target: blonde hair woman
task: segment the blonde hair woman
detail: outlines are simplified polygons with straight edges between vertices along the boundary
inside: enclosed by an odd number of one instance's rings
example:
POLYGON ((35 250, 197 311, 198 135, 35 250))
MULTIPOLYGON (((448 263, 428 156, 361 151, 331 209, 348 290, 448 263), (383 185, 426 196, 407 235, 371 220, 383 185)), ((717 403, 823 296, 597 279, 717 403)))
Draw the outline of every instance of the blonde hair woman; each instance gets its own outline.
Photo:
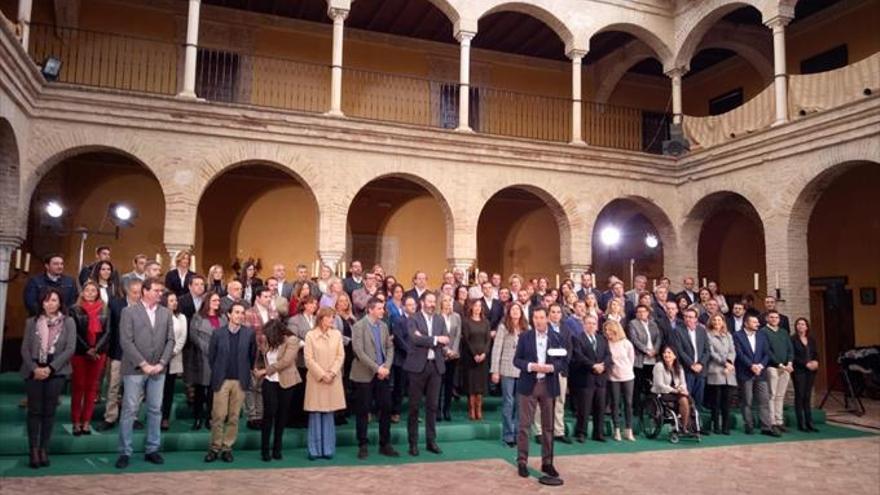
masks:
POLYGON ((342 333, 334 327, 335 310, 329 307, 319 309, 316 318, 316 327, 308 332, 305 339, 304 358, 308 374, 305 396, 304 409, 309 412, 308 435, 309 460, 320 458, 331 459, 335 453, 336 437, 334 418, 335 411, 345 409, 346 405, 341 373, 344 361, 344 353, 342 333))
POLYGON ((189 289, 189 285, 195 272, 190 269, 192 253, 188 250, 181 250, 174 256, 175 268, 166 273, 165 278, 165 286, 167 290, 181 296, 187 293, 189 289))
POLYGON ((603 327, 605 335, 609 343, 609 348, 612 359, 612 367, 609 377, 612 398, 611 407, 614 430, 614 440, 621 441, 619 410, 621 399, 624 404, 625 430, 625 439, 635 441, 632 429, 632 401, 635 377, 634 370, 635 353, 633 345, 626 337, 622 326, 618 321, 610 320, 605 322, 603 327))
POLYGON ((218 264, 215 264, 210 267, 207 273, 206 287, 206 292, 213 292, 218 294, 222 297, 226 295, 226 283, 224 279, 224 270, 222 266, 218 264))
POLYGON ((736 355, 733 339, 727 328, 725 318, 719 313, 710 318, 707 324, 710 357, 707 367, 707 394, 711 411, 710 426, 714 433, 730 434, 730 420, 731 392, 737 385, 736 375, 734 365, 736 355))

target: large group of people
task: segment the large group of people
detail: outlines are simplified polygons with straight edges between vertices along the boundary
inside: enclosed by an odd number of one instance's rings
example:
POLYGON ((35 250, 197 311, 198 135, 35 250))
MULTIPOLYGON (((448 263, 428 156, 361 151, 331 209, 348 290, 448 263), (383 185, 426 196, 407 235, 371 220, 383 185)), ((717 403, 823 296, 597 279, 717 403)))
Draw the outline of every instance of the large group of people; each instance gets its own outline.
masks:
POLYGON ((121 275, 114 267, 109 246, 99 247, 95 262, 83 268, 76 280, 64 274, 64 257, 53 253, 44 259, 45 271, 27 281, 23 301, 30 315, 24 330, 21 373, 25 380, 30 467, 49 466, 48 450, 59 398, 70 379, 72 435, 90 435, 101 384, 106 382, 104 413, 95 428, 105 432, 118 427, 118 469, 132 462, 132 429, 145 428, 145 461, 162 465, 161 435, 169 428, 176 382, 183 380, 193 419, 192 430, 211 429, 204 462, 231 462, 242 415, 248 428, 261 430, 261 458, 267 462, 282 459, 283 433, 288 425, 308 428, 308 459, 333 458, 336 449, 336 425, 354 415, 360 460, 368 457, 368 424, 378 421, 380 455, 399 456, 391 442, 391 424, 400 422, 407 397, 406 435, 409 455, 418 456, 422 442, 429 453, 441 454, 435 423, 452 420, 451 403, 466 396, 469 421, 482 421, 485 395, 501 395, 501 442, 517 450, 518 473, 524 477, 531 436, 542 448, 542 471, 549 483, 561 482, 553 463, 553 442, 586 442, 592 418, 591 440, 606 442, 605 413, 610 411, 614 441, 637 441, 634 420, 651 398, 663 400, 680 413, 685 433, 730 435, 732 403, 738 398, 747 435, 757 430, 775 438, 786 432, 782 407, 790 379, 794 382, 797 428, 816 432, 810 412, 812 383, 820 363, 807 319, 797 318, 792 328, 769 295, 760 313, 750 296, 734 300, 723 295, 714 281, 698 288, 693 277, 684 278, 682 292, 672 293, 670 279, 659 279, 649 291, 646 276, 634 276, 630 291, 613 275, 604 291, 595 287, 591 273, 551 288, 548 279, 510 275, 504 285, 500 274, 473 273, 450 269, 433 290, 424 271, 415 273, 409 289, 377 264, 369 272, 356 260, 342 279, 325 265, 314 278, 304 264, 296 268, 296 279, 288 280, 285 267, 277 263, 263 280, 259 264, 248 260, 228 279, 223 266, 212 265, 204 276, 191 270, 191 253, 177 252, 170 272, 141 254, 133 258, 132 271, 121 275), (710 420, 703 429, 690 419, 696 411, 708 411, 710 420), (573 439, 565 429, 566 404, 574 413, 573 439), (141 404, 146 404, 145 422, 138 421, 141 404))

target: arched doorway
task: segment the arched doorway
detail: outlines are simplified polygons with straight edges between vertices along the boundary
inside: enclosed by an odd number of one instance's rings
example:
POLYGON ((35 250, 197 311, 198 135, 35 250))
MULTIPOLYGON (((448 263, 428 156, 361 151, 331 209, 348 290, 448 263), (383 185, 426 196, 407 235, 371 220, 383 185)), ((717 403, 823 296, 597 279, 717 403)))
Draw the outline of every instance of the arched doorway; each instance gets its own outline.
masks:
POLYGON ((232 267, 249 259, 259 260, 264 277, 271 273, 271 265, 278 263, 286 264, 289 275, 298 263, 309 265, 316 259, 317 205, 311 190, 280 165, 260 162, 251 162, 233 166, 216 177, 205 190, 199 202, 196 241, 197 269, 203 272, 216 263, 223 266, 229 276, 232 267))
POLYGON ((517 273, 528 279, 542 276, 550 278, 563 273, 560 260, 561 232, 560 221, 561 207, 552 200, 550 196, 542 191, 534 191, 527 188, 514 186, 503 189, 494 194, 485 204, 478 219, 477 236, 478 257, 477 264, 481 271, 501 273, 504 280, 512 274, 517 273))
POLYGON ((880 306, 876 301, 880 278, 880 218, 864 201, 880 192, 880 164, 872 162, 856 162, 839 165, 814 179, 801 194, 802 213, 808 213, 807 238, 810 285, 810 312, 814 334, 818 340, 825 371, 824 376, 831 385, 836 379, 838 354, 856 346, 877 345, 880 341, 880 306))
POLYGON ((653 282, 664 275, 664 250, 674 241, 671 223, 666 215, 656 204, 644 198, 636 197, 614 199, 601 210, 594 225, 592 240, 593 271, 596 273, 598 289, 605 290, 607 278, 613 275, 623 280, 626 287, 631 287, 634 276, 641 274, 649 279, 649 288, 653 287, 653 282))
POLYGON ((763 225, 758 213, 750 202, 741 195, 730 192, 718 192, 702 198, 694 207, 687 219, 699 224, 698 259, 698 276, 700 280, 716 281, 723 293, 727 296, 729 304, 751 293, 759 303, 761 299, 754 289, 754 274, 759 273, 759 292, 766 296, 767 284, 763 277, 766 272, 765 246, 763 225))
POLYGON ((352 202, 348 212, 348 250, 350 260, 360 260, 367 271, 374 263, 382 264, 386 274, 393 275, 406 287, 415 271, 424 271, 428 276, 429 286, 435 287, 447 266, 447 248, 448 230, 451 225, 451 214, 444 198, 426 182, 419 179, 399 176, 386 176, 371 181, 360 189, 352 202))

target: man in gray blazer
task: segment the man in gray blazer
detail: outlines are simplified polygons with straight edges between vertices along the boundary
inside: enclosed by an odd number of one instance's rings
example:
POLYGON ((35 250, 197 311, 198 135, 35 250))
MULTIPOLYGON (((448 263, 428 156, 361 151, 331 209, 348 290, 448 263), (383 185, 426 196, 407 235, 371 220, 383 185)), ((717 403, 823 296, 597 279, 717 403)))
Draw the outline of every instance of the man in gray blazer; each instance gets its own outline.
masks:
POLYGON ((356 417, 356 430, 359 447, 358 458, 365 459, 368 455, 367 443, 368 418, 374 399, 378 410, 380 454, 394 458, 399 455, 391 445, 390 427, 391 423, 391 369, 394 357, 394 346, 390 331, 382 319, 384 315, 384 303, 374 296, 366 304, 366 316, 352 326, 352 349, 355 355, 351 365, 350 378, 353 386, 354 406, 356 417))
POLYGON ((436 313, 436 295, 429 291, 424 291, 421 297, 421 310, 408 320, 408 336, 410 348, 403 369, 409 373, 409 412, 407 428, 410 455, 418 457, 418 418, 421 399, 425 396, 426 420, 425 425, 427 450, 436 454, 443 453, 436 443, 436 421, 441 381, 445 368, 443 347, 449 345, 450 341, 444 319, 436 313))
POLYGON ((168 309, 158 304, 164 289, 164 284, 157 279, 148 279, 143 283, 141 302, 122 310, 120 322, 120 344, 122 351, 121 371, 124 390, 119 439, 119 456, 115 467, 123 469, 128 466, 132 452, 132 431, 142 395, 144 395, 147 406, 147 423, 145 447, 145 460, 154 464, 163 464, 164 460, 159 453, 161 413, 166 366, 171 357, 175 340, 174 336, 172 314, 168 309))
POLYGON ((648 384, 652 378, 653 368, 658 360, 659 352, 663 344, 663 337, 656 322, 650 316, 650 309, 644 305, 637 305, 635 313, 636 318, 630 321, 627 326, 627 335, 635 350, 634 371, 636 376, 634 404, 637 415, 641 412, 644 402, 644 398, 648 391, 648 384))

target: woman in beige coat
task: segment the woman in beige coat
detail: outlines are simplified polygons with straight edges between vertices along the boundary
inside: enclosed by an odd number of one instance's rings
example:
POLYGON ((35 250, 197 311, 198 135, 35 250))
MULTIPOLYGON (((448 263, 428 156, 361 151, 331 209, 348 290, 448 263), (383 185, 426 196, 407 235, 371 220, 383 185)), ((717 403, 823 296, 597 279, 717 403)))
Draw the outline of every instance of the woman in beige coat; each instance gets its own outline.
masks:
POLYGON ((261 429, 261 456, 263 461, 278 460, 282 459, 283 432, 288 419, 290 405, 293 397, 293 387, 302 382, 296 366, 296 358, 299 352, 301 340, 294 335, 280 320, 272 319, 262 328, 266 343, 260 350, 267 369, 261 385, 263 408, 263 419, 261 429), (272 438, 270 455, 270 437, 272 438))
POLYGON ((342 335, 334 326, 335 312, 332 308, 326 307, 319 310, 316 317, 316 327, 307 333, 305 340, 304 358, 308 374, 306 388, 304 409, 309 412, 308 435, 308 443, 309 459, 323 458, 330 459, 335 453, 336 436, 334 420, 334 412, 346 408, 342 377, 342 367, 344 363, 344 349, 342 335))

